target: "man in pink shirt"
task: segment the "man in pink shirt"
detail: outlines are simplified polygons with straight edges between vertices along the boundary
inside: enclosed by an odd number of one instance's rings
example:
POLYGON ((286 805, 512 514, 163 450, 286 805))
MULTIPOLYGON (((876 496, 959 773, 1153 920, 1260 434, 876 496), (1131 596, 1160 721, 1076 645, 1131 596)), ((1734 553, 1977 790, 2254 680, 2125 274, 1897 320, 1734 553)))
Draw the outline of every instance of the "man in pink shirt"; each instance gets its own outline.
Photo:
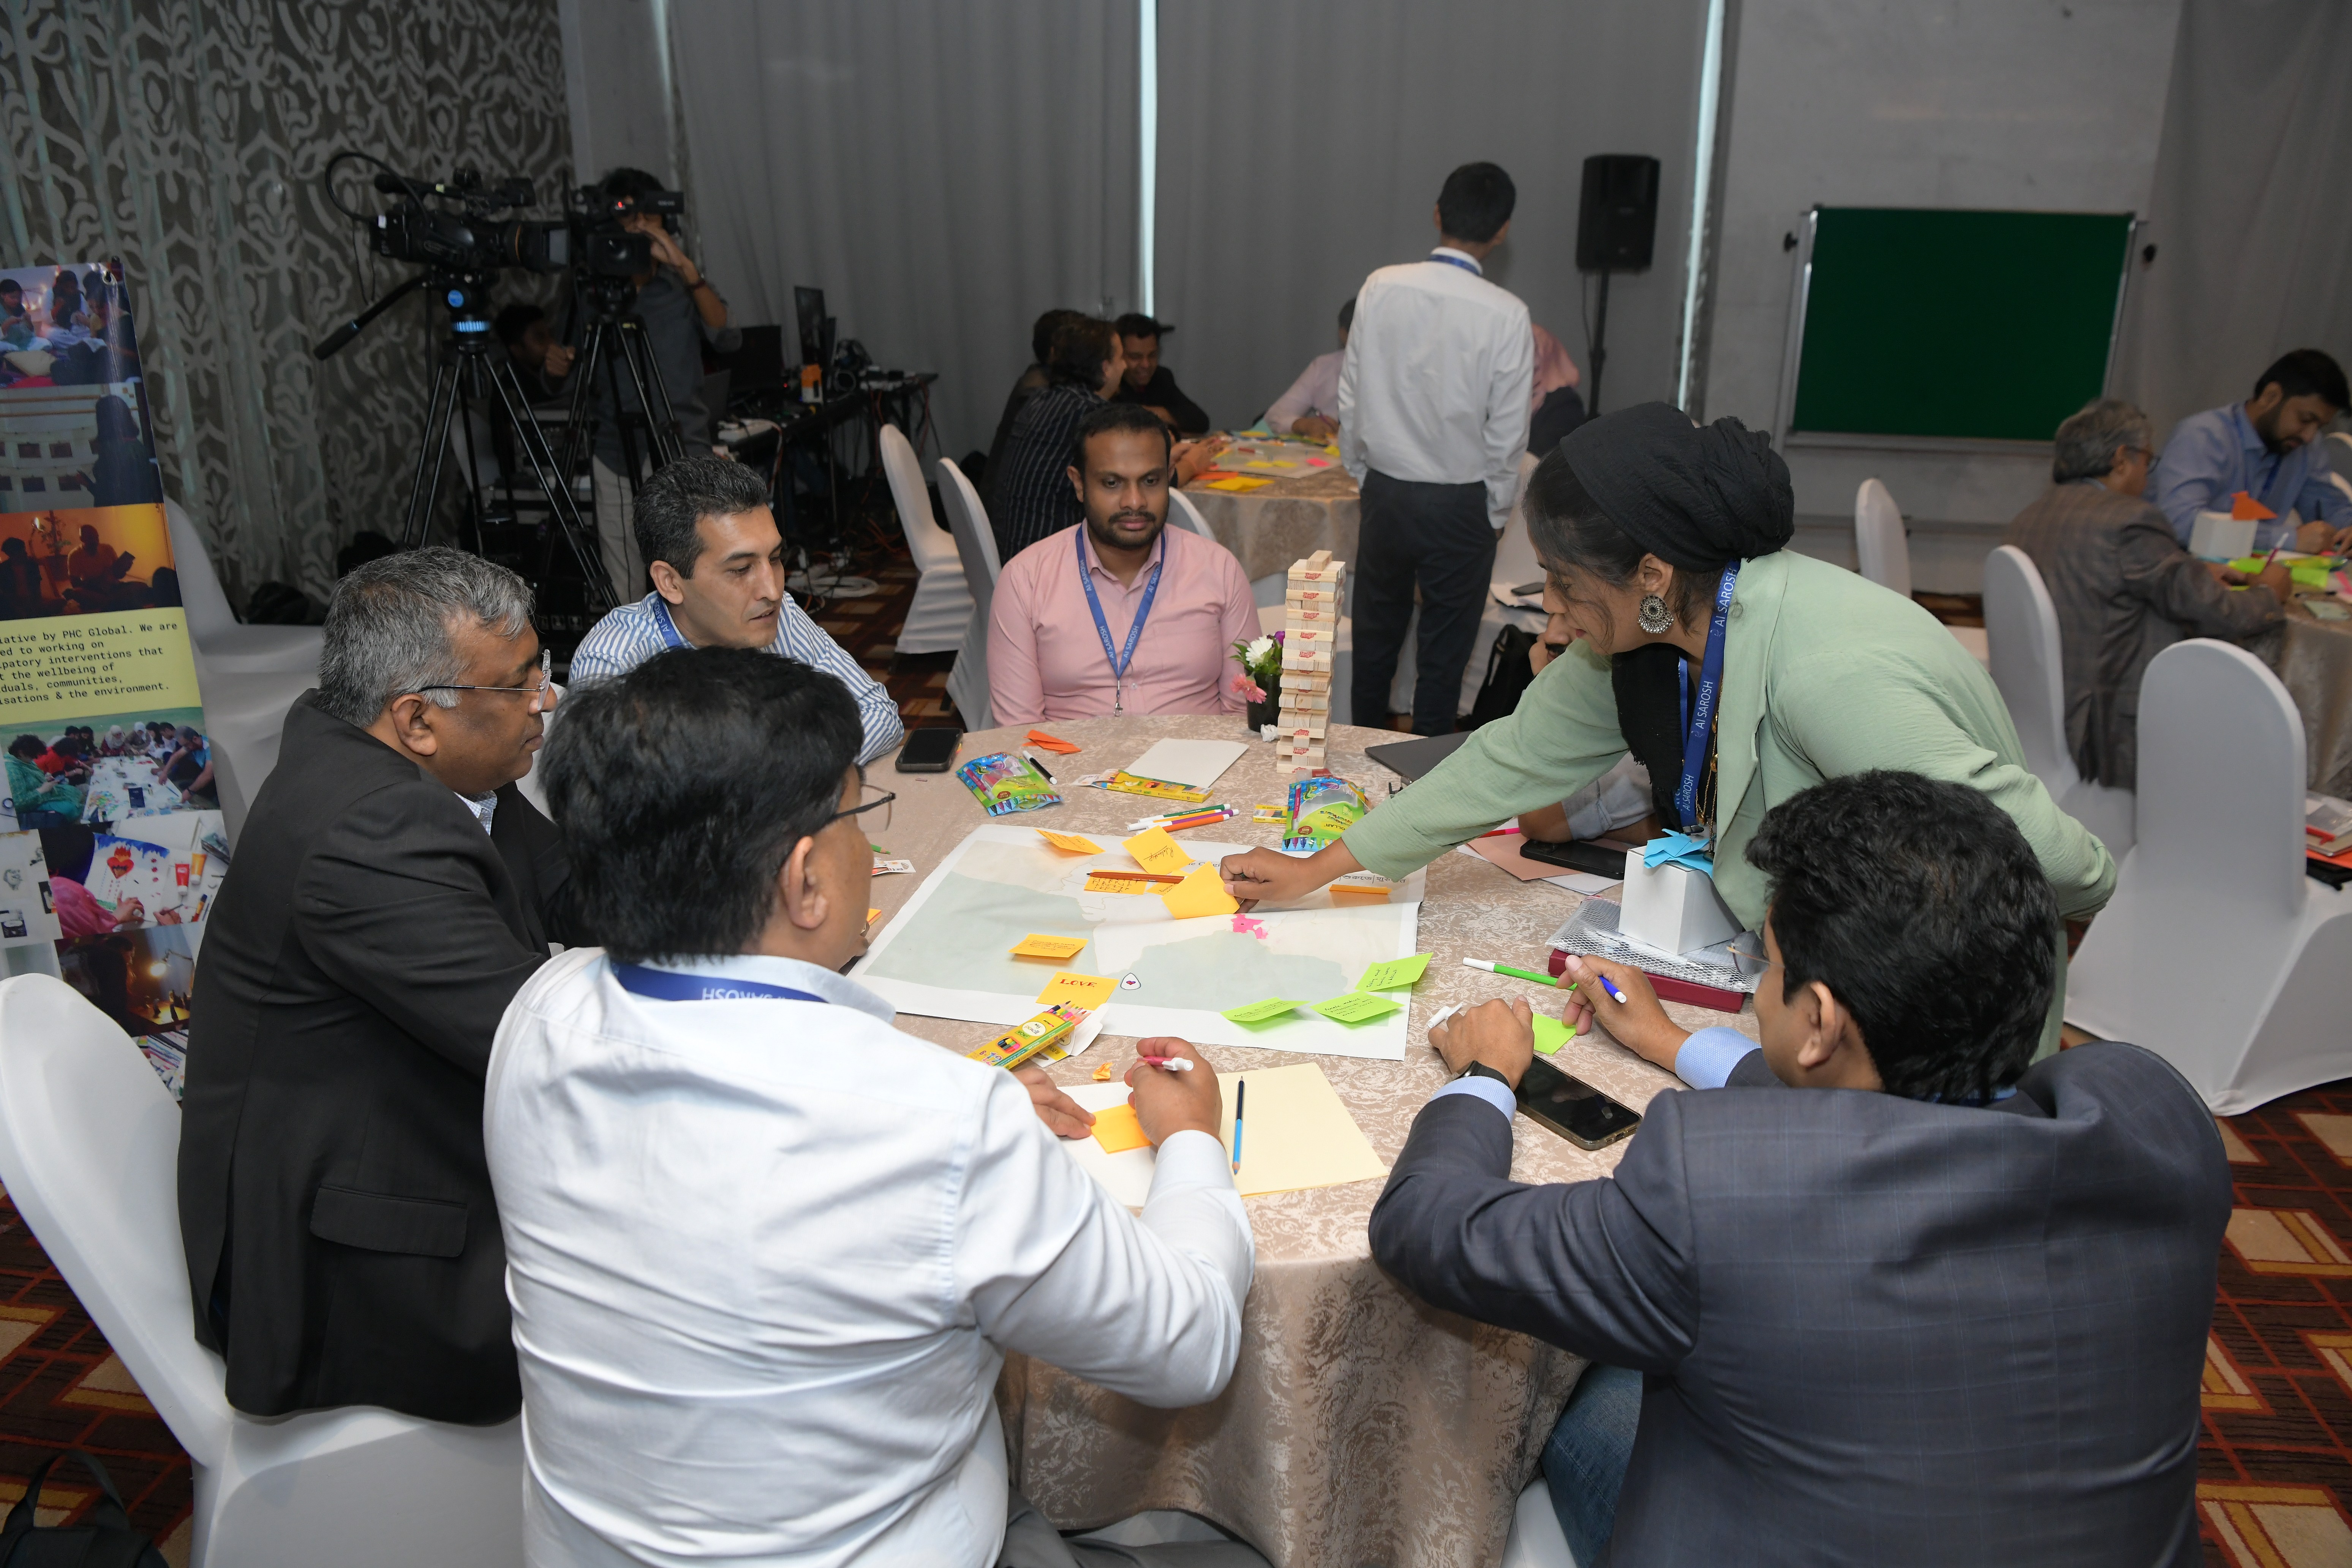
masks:
POLYGON ((995 590, 988 640, 992 708, 999 724, 1024 724, 1099 715, 1237 712, 1245 706, 1231 645, 1256 638, 1259 624, 1248 581, 1230 551, 1186 529, 1167 529, 1171 444, 1166 426, 1145 408, 1107 403, 1088 412, 1079 427, 1068 475, 1087 520, 1037 542, 1006 563, 995 590))

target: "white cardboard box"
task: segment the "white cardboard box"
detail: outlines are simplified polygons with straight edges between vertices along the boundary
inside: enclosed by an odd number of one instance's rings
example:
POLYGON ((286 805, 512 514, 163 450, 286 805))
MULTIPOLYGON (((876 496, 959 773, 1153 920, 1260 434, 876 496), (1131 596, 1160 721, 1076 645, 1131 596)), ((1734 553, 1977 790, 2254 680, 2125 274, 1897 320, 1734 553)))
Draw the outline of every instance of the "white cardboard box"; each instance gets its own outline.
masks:
POLYGON ((1684 953, 1726 942, 1744 929, 1715 889, 1711 878, 1680 865, 1645 866, 1638 850, 1627 855, 1619 930, 1625 937, 1668 953, 1684 953))
POLYGON ((2235 521, 2227 511, 2207 510, 2195 514, 2189 552, 2204 560, 2225 562, 2252 554, 2257 524, 2253 520, 2235 521))

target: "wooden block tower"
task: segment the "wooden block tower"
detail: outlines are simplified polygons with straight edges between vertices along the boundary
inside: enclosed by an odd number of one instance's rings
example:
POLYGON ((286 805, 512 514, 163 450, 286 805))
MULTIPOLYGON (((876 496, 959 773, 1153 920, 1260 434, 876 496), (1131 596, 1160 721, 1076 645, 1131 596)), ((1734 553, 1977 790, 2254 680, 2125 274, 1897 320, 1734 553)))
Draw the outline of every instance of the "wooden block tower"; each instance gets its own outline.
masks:
POLYGON ((1286 625, 1276 756, 1278 772, 1308 773, 1324 769, 1333 665, 1346 563, 1332 561, 1328 551, 1320 551, 1293 564, 1287 573, 1286 625))

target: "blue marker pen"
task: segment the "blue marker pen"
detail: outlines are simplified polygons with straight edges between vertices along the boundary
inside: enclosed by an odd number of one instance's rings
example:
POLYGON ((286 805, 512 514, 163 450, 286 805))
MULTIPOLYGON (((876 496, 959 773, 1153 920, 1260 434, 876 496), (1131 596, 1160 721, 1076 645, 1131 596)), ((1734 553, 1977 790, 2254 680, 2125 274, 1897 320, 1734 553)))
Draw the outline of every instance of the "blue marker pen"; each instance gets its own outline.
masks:
POLYGON ((1629 998, 1605 975, 1595 969, 1594 977, 1614 1002, 1623 1005, 1629 998))

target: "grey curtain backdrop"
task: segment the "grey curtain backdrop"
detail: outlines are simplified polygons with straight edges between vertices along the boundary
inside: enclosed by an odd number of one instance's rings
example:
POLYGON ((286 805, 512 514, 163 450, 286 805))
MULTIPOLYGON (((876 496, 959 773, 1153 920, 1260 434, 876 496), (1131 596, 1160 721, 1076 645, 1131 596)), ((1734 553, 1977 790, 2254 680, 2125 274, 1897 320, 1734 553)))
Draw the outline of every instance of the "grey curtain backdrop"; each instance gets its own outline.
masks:
POLYGON ((1604 407, 1674 396, 1681 331, 1705 0, 1547 4, 1528 0, 1288 0, 1276 6, 1239 0, 1161 0, 1156 312, 1177 327, 1162 352, 1184 388, 1223 426, 1259 416, 1314 356, 1336 346, 1336 310, 1375 267, 1422 258, 1435 242, 1430 212, 1447 172, 1466 161, 1493 160, 1511 174, 1519 196, 1510 238, 1487 273, 1521 298, 1590 376, 1574 247, 1581 163, 1592 153, 1643 153, 1663 162, 1654 265, 1612 280, 1604 407))
MULTIPOLYGON (((421 302, 406 302, 324 367, 310 359, 308 346, 410 270, 371 257, 356 229, 325 204, 317 176, 333 151, 357 146, 416 174, 442 175, 461 163, 538 181, 544 216, 570 172, 562 65, 554 0, 348 0, 328 6, 247 0, 7 0, 0 17, 0 245, 8 267, 122 256, 131 288, 166 488, 204 530, 233 601, 268 577, 298 583, 315 598, 330 591, 335 551, 358 528, 395 526, 406 496, 409 456, 422 428, 432 341, 421 302)), ((501 293, 546 292, 545 285, 507 279, 501 293)))
POLYGON ((2315 345, 2352 363, 2352 6, 2278 0, 2188 0, 2183 8, 2146 239, 2158 247, 2155 263, 2137 268, 2116 379, 2119 394, 2141 404, 2155 419, 2160 438, 2184 415, 2248 396, 2258 372, 2285 349, 2315 345))
POLYGON ((987 446, 1006 394, 1027 363, 1031 322, 1046 309, 1126 310, 1136 278, 1137 46, 1134 5, 1097 0, 803 0, 783 6, 750 0, 697 0, 672 12, 673 52, 703 263, 741 324, 791 322, 793 286, 822 287, 843 335, 859 339, 884 367, 940 372, 931 409, 947 456, 987 446))

